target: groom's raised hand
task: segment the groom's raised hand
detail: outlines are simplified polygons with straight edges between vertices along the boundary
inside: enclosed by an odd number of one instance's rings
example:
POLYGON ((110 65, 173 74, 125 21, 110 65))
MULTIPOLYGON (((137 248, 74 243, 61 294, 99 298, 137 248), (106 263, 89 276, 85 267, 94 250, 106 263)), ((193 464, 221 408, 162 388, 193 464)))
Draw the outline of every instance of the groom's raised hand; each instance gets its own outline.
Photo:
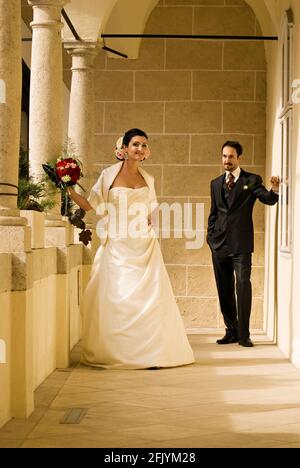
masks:
POLYGON ((273 176, 272 176, 270 180, 271 185, 272 185, 271 189, 276 193, 279 193, 280 179, 279 177, 273 176))

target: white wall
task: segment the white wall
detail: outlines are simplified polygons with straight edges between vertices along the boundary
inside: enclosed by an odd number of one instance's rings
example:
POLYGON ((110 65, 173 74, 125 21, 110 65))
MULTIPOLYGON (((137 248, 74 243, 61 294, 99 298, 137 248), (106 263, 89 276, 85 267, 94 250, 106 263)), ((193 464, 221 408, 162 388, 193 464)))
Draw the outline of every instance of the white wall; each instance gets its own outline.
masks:
MULTIPOLYGON (((300 230, 300 215, 299 211, 300 189, 300 104, 296 104, 294 108, 292 179, 292 233, 293 239, 292 250, 290 254, 279 252, 278 245, 279 228, 278 221, 278 208, 269 213, 267 220, 267 231, 266 286, 266 327, 270 338, 275 337, 281 350, 300 368, 300 297, 299 293, 300 281, 299 267, 300 263, 300 250, 299 246, 300 230)), ((267 146, 267 174, 280 174, 280 141, 279 118, 281 83, 280 58, 280 47, 278 42, 273 45, 269 45, 267 54, 268 68, 267 146)), ((279 23, 286 9, 291 7, 293 11, 295 24, 294 29, 293 79, 300 79, 300 58, 299 54, 300 42, 300 4, 298 0, 289 1, 281 0, 273 3, 276 8, 277 21, 276 26, 279 35, 279 23)))

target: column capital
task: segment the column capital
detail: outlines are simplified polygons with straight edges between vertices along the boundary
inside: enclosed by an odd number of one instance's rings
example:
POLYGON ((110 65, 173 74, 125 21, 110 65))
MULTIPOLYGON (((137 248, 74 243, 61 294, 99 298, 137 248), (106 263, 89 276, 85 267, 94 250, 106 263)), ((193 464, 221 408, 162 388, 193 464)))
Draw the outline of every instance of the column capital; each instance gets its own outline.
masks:
POLYGON ((77 70, 83 70, 93 68, 94 61, 99 52, 101 48, 100 44, 97 42, 89 42, 73 41, 71 42, 65 42, 64 46, 67 51, 72 57, 72 71, 77 70))
POLYGON ((70 55, 96 55, 98 54, 101 47, 101 45, 99 42, 77 41, 66 41, 68 42, 64 42, 64 46, 67 51, 70 55))
POLYGON ((29 5, 33 7, 37 6, 38 7, 57 7, 62 9, 66 4, 70 2, 70 0, 27 0, 29 5))
POLYGON ((29 5, 33 7, 33 20, 30 24, 32 28, 43 27, 59 27, 60 29, 64 26, 61 20, 61 12, 63 8, 70 0, 27 0, 29 5))

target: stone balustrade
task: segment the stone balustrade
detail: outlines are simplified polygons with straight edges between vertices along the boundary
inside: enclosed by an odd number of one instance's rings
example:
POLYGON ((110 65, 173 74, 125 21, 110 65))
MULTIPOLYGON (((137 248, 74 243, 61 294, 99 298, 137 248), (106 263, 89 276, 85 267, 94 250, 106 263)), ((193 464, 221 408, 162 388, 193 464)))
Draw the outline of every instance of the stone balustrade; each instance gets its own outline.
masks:
POLYGON ((74 235, 73 228, 65 220, 61 220, 61 226, 52 227, 50 236, 45 225, 48 221, 43 213, 21 211, 22 218, 27 218, 26 235, 26 243, 17 240, 20 226, 9 226, 10 240, 1 236, 0 243, 0 373, 1 390, 0 395, 0 427, 13 417, 28 417, 34 409, 34 391, 55 368, 68 368, 70 351, 81 338, 81 319, 80 308, 84 289, 88 279, 95 250, 98 246, 97 237, 94 232, 92 245, 86 247, 79 243, 74 243, 74 235), (16 239, 15 248, 6 253, 5 249, 13 245, 12 239, 16 239))

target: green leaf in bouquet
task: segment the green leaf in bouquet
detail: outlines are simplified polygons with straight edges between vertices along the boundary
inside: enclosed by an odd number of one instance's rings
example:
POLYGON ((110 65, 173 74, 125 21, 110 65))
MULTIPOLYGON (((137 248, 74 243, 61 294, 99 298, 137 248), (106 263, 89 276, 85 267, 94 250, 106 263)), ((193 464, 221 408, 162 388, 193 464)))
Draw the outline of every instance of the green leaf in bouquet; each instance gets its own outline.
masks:
POLYGON ((55 183, 58 187, 60 182, 58 176, 57 178, 56 171, 48 164, 43 164, 42 166, 45 172, 51 181, 55 183))

